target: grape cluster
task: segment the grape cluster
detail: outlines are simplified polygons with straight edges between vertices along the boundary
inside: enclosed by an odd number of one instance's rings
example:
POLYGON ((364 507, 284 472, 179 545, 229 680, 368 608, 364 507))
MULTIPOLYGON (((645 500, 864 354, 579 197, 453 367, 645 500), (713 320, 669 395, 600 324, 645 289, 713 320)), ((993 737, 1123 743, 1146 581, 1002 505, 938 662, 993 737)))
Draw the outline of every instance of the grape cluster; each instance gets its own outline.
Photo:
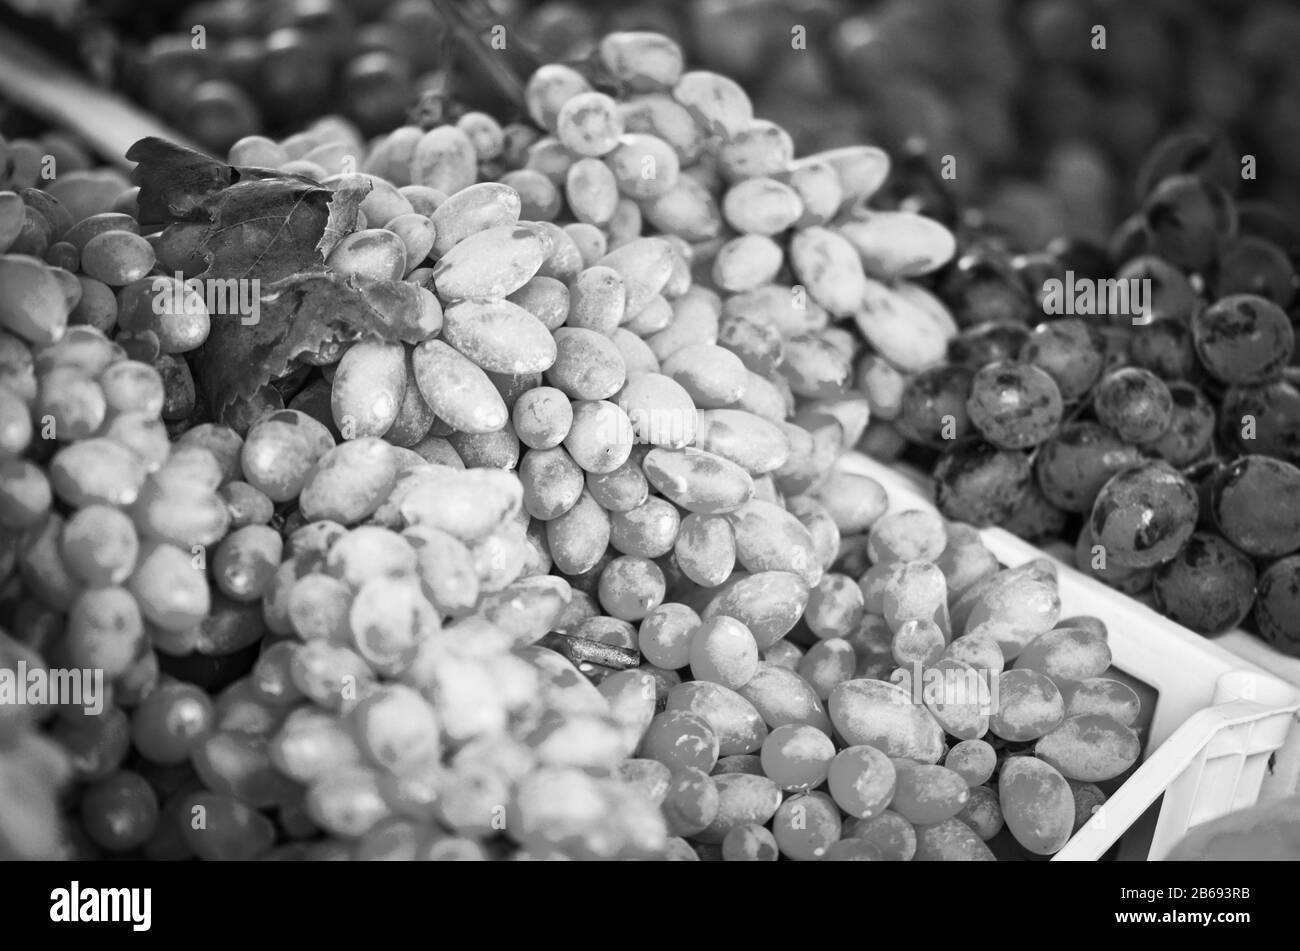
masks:
POLYGON ((685 71, 681 50, 662 34, 614 33, 598 45, 606 87, 559 63, 538 69, 526 87, 532 125, 501 126, 480 112, 434 128, 402 127, 366 146, 343 119, 328 119, 285 142, 250 136, 232 146, 231 162, 315 177, 338 194, 365 191, 356 219, 320 263, 339 289, 408 289, 390 336, 338 336, 297 354, 269 385, 221 405, 194 385, 211 343, 230 332, 188 281, 212 266, 186 220, 142 237, 135 215, 146 195, 75 172, 54 188, 0 193, 3 453, 0 522, 7 534, 0 605, 6 659, 102 671, 110 691, 102 712, 46 704, 0 752, 0 779, 41 756, 46 787, 30 798, 47 831, 28 851, 176 858, 617 858, 969 859, 1055 852, 1104 796, 1091 783, 1117 778, 1137 759, 1136 700, 1109 679, 1105 631, 1089 618, 1063 622, 1050 566, 1002 571, 971 529, 914 511, 888 516, 885 492, 853 464, 870 402, 854 385, 854 359, 866 338, 885 373, 931 364, 958 329, 944 305, 915 282, 954 254, 954 236, 924 216, 868 207, 889 169, 886 153, 864 145, 796 159, 787 133, 754 115, 744 90, 718 73, 685 71), (952 692, 921 699, 933 675, 961 676, 1004 699, 988 710, 952 692), (72 780, 61 799, 69 841, 56 847, 50 788, 72 780))
POLYGON ((909 443, 941 454, 935 467, 940 507, 951 517, 1004 526, 1032 540, 1059 544, 1085 570, 1128 593, 1147 597, 1169 617, 1206 634, 1242 624, 1260 595, 1254 621, 1262 635, 1287 652, 1300 650, 1300 626, 1282 620, 1294 598, 1291 556, 1300 546, 1300 477, 1295 390, 1296 231, 1275 209, 1232 197, 1239 177, 1226 142, 1194 132, 1172 135, 1151 152, 1141 176, 1142 207, 1102 248, 1083 241, 1055 241, 1042 251, 1012 256, 993 240, 975 239, 937 279, 936 288, 962 328, 942 362, 899 380, 873 361, 867 387, 875 421, 894 419, 866 437, 876 453, 893 458, 909 443), (1125 314, 1056 317, 1042 308, 1046 281, 1141 282, 1150 298, 1125 314))

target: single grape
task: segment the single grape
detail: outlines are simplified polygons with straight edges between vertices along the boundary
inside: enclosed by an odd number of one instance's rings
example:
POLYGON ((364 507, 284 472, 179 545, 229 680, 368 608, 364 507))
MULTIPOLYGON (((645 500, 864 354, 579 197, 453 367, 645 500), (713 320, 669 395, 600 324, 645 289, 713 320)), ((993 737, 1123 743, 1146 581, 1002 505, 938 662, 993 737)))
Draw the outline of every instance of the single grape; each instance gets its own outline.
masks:
POLYGON ((947 518, 980 526, 1005 522, 1023 498, 1032 477, 1029 459, 1023 453, 1003 450, 983 441, 969 441, 961 444, 941 460, 934 474, 936 485, 936 502, 941 513, 947 518))
POLYGON ((86 832, 97 845, 111 852, 128 852, 140 846, 152 836, 159 817, 159 806, 155 793, 143 777, 134 772, 120 771, 100 780, 85 791, 81 804, 81 819, 86 832))
POLYGON ((782 855, 795 861, 813 861, 822 859, 830 847, 841 838, 842 825, 839 811, 830 796, 820 791, 788 797, 778 809, 772 820, 773 836, 782 855))
POLYGON ((1292 656, 1300 656, 1300 556, 1288 556, 1275 562, 1263 571, 1258 581, 1254 615, 1260 634, 1274 646, 1292 656))
POLYGON ((970 787, 982 786, 992 776, 997 762, 996 752, 990 744, 981 739, 961 740, 950 749, 944 760, 944 765, 964 778, 970 787))
POLYGON ((1196 353, 1205 369, 1218 380, 1231 385, 1257 385, 1276 378, 1289 362, 1294 349, 1294 332, 1286 312, 1273 302, 1253 294, 1235 294, 1220 299, 1192 316, 1191 326, 1196 353))
POLYGON ((1112 429, 1126 442, 1138 444, 1151 442, 1165 433, 1171 424, 1173 413, 1172 399, 1167 384, 1152 372, 1133 367, 1124 367, 1108 373, 1100 382, 1094 396, 1094 408, 1099 421, 1112 429))
POLYGON ((1164 462, 1148 462, 1123 470, 1111 478, 1101 489, 1092 507, 1089 523, 1095 544, 1100 545, 1106 561, 1127 568, 1151 567, 1173 557, 1191 535, 1196 525, 1199 508, 1196 492, 1188 479, 1164 462))
POLYGON ((1195 271, 1203 270, 1211 264, 1219 254, 1226 239, 1236 231, 1236 211, 1231 199, 1222 187, 1191 174, 1175 174, 1162 179, 1147 196, 1142 211, 1142 222, 1151 243, 1152 250, 1176 266, 1195 271))
POLYGON ((1173 406, 1171 424, 1164 434, 1149 444, 1150 449, 1177 468, 1183 468, 1211 453, 1216 421, 1214 407, 1203 391, 1190 383, 1174 382, 1168 384, 1173 406))
POLYGON ((1230 387, 1224 395, 1219 409, 1217 434, 1227 450, 1240 454, 1256 453, 1294 462, 1300 461, 1300 391, 1292 381, 1286 378, 1258 386, 1230 387))
POLYGON ((882 751, 870 746, 853 746, 840 751, 831 761, 828 774, 830 792, 837 805, 853 818, 864 819, 880 816, 893 798, 896 785, 896 766, 882 751))
POLYGON ((1026 363, 999 362, 986 365, 975 374, 967 407, 972 424, 991 443, 1001 449, 1027 449, 1041 443, 1056 431, 1062 416, 1061 394, 1053 378, 1044 370, 1026 363))
POLYGON ((1214 522, 1227 540, 1247 554, 1258 557, 1276 557, 1289 554, 1300 547, 1300 469, 1286 462, 1260 455, 1248 455, 1235 460, 1220 471, 1212 484, 1210 502, 1214 522))
POLYGON ((1104 366, 1106 347, 1104 339, 1095 326, 1080 318, 1064 318, 1044 322, 1035 327, 1019 355, 1020 360, 1045 370, 1056 382, 1062 400, 1068 403, 1084 397, 1100 377, 1104 366))
POLYGON ((761 754, 763 772, 785 790, 808 790, 820 785, 826 779, 830 764, 835 755, 834 745, 826 734, 815 727, 799 724, 784 724, 774 729, 763 742, 761 754))
POLYGON ((967 409, 967 401, 970 394, 974 371, 951 363, 921 371, 906 381, 903 391, 896 426, 909 439, 931 448, 948 451, 972 431, 967 409))
POLYGON ((968 800, 956 817, 971 828, 983 840, 987 842, 998 834, 1004 826, 1004 820, 997 793, 987 786, 979 785, 971 788, 968 800))
POLYGON ((1191 378, 1197 371, 1197 359, 1190 329, 1185 323, 1173 320, 1159 320, 1140 328, 1129 336, 1128 360, 1133 366, 1150 371, 1165 381, 1185 380, 1191 378))

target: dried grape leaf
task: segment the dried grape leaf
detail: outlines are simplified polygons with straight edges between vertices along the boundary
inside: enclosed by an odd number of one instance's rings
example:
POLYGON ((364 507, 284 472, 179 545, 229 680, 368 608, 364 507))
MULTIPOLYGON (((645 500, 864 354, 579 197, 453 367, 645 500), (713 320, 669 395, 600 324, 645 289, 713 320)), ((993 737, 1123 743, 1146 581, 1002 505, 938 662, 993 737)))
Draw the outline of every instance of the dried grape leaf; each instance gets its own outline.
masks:
POLYGON ((199 278, 250 279, 273 282, 305 271, 323 269, 324 263, 316 249, 328 222, 330 191, 319 185, 280 179, 245 181, 225 189, 208 203, 212 210, 212 228, 201 246, 210 266, 199 278))
POLYGON ((373 190, 373 183, 366 175, 352 174, 343 176, 335 187, 328 203, 328 215, 323 234, 315 247, 322 260, 328 259, 329 255, 345 237, 357 229, 361 201, 373 190))
POLYGON ((130 176, 132 183, 138 186, 139 222, 144 225, 167 224, 177 220, 205 222, 212 221, 208 203, 230 185, 253 180, 276 179, 313 185, 309 179, 271 169, 231 166, 205 154, 156 137, 147 137, 134 143, 126 153, 126 159, 137 163, 130 176))
POLYGON ((262 386, 288 372, 295 358, 311 353, 336 340, 353 340, 368 336, 396 341, 396 329, 389 326, 387 319, 368 304, 363 294, 338 275, 325 271, 296 274, 262 288, 257 322, 246 324, 236 317, 214 317, 208 341, 190 360, 198 384, 216 414, 238 398, 251 399, 262 386))
POLYGON ((133 184, 139 186, 138 202, 140 223, 145 225, 164 224, 179 220, 208 222, 211 218, 205 203, 232 183, 233 168, 209 156, 156 137, 148 137, 135 142, 126 153, 126 159, 137 163, 130 176, 133 184))

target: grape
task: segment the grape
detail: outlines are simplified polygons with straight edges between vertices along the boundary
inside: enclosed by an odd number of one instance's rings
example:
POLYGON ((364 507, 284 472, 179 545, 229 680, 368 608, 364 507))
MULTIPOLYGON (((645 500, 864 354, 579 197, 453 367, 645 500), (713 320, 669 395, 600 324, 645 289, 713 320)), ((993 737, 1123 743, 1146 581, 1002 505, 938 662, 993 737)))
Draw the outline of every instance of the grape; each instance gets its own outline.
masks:
POLYGON ((1137 191, 1139 195, 1146 195, 1166 177, 1176 174, 1191 174, 1215 183, 1231 193, 1240 186, 1237 164, 1229 143, 1223 136, 1200 129, 1190 129, 1171 134, 1163 139, 1148 153, 1138 173, 1137 191))
POLYGON ((1035 670, 1017 669, 1000 674, 997 681, 998 708, 991 714, 989 728, 994 735, 1011 742, 1024 742, 1046 735, 1062 722, 1064 715, 1064 703, 1059 690, 1050 678, 1035 670))
POLYGON ((998 794, 987 786, 972 786, 969 800, 956 817, 971 828, 980 838, 986 842, 994 838, 1005 826, 998 794))
POLYGON ((758 646, 752 634, 744 624, 734 618, 722 616, 705 620, 692 636, 689 661, 693 675, 698 679, 717 683, 734 689, 744 686, 758 670, 758 646))
POLYGON ((77 667, 103 670, 105 678, 112 679, 126 673, 145 644, 144 624, 138 602, 126 589, 114 586, 90 589, 81 593, 69 608, 65 645, 69 660, 77 667))
POLYGON ((437 614, 413 582, 405 579, 373 578, 362 585, 357 592, 349 611, 349 624, 357 652, 378 671, 391 674, 403 669, 414 657, 420 641, 437 630, 440 626, 437 614))
POLYGON ((1226 539, 1247 554, 1259 557, 1275 557, 1288 554, 1300 547, 1300 469, 1286 462, 1264 456, 1248 455, 1234 461, 1219 472, 1211 488, 1210 505, 1214 521, 1226 539))
POLYGON ((897 770, 897 787, 890 807, 914 824, 933 824, 956 815, 966 803, 970 794, 966 781, 958 774, 942 766, 907 764, 897 770))
POLYGON ((1102 675, 1109 667, 1112 657, 1104 633, 1086 628, 1058 627, 1033 638, 1017 655, 1014 665, 1017 669, 1032 669, 1046 675, 1065 693, 1068 684, 1102 675))
POLYGON ((639 751, 641 755, 658 760, 674 770, 686 769, 711 770, 717 761, 719 752, 719 738, 709 722, 702 717, 685 710, 667 710, 656 715, 642 737, 639 751))
POLYGON ((852 839, 860 840, 874 847, 885 861, 910 861, 914 856, 917 845, 916 833, 911 823, 894 811, 887 810, 872 818, 851 819, 843 826, 844 841, 852 839))
POLYGON ((1024 454, 999 449, 988 443, 975 441, 961 444, 942 459, 935 471, 937 504, 942 514, 951 519, 977 525, 998 524, 1007 520, 1024 495, 1031 477, 1030 462, 1024 454))
POLYGON ((762 825, 749 823, 732 827, 726 834, 722 843, 722 856, 725 861, 776 861, 779 854, 778 845, 772 833, 762 825))
POLYGON ((1296 609, 1300 599, 1300 556, 1288 556, 1273 563, 1260 574, 1257 587, 1258 595, 1254 607, 1254 616, 1261 635, 1277 648, 1296 657, 1300 651, 1300 613, 1296 609))
POLYGON ((114 287, 121 287, 143 278, 151 271, 156 261, 153 247, 139 234, 121 230, 109 230, 96 234, 87 241, 81 249, 81 262, 84 272, 90 277, 114 287))
POLYGON ((1069 784, 1075 801, 1075 832, 1084 826, 1106 802, 1107 796, 1096 784, 1069 780, 1069 784))
POLYGON ((1169 429, 1151 444, 1150 448, 1175 467, 1182 468, 1208 455, 1212 449, 1212 443, 1216 422, 1213 406, 1201 390, 1188 383, 1171 383, 1169 389, 1173 404, 1172 420, 1169 429))
POLYGON ((846 575, 827 573, 810 593, 805 611, 805 620, 812 632, 821 638, 832 638, 844 636, 857 627, 863 616, 863 598, 861 589, 846 575))
POLYGON ((908 438, 932 448, 946 449, 971 432, 971 425, 967 411, 967 400, 971 393, 973 371, 954 365, 945 365, 922 371, 906 381, 902 394, 901 405, 896 425, 908 438))
POLYGON ((60 719, 52 728, 51 737, 67 750, 74 775, 83 780, 103 779, 121 766, 129 751, 131 743, 130 724, 127 714, 119 708, 109 706, 98 716, 87 715, 60 719))
POLYGON ((1126 442, 1138 444, 1151 442, 1164 434, 1171 424, 1173 415, 1172 397, 1167 385, 1152 373, 1137 368, 1125 367, 1110 372, 1099 382, 1094 398, 1094 407, 1099 421, 1113 430, 1126 442))
POLYGON ((1158 609, 1175 621, 1204 634, 1217 633, 1237 626, 1249 612, 1255 596, 1256 572, 1249 558, 1218 535, 1198 532, 1192 535, 1177 557, 1157 568, 1153 583, 1153 591, 1158 609))
POLYGON ((763 772, 781 787, 788 790, 808 790, 820 785, 826 778, 830 763, 835 755, 834 745, 823 731, 806 725, 786 724, 773 730, 763 742, 761 757, 763 772))
POLYGON ((95 844, 111 852, 128 852, 141 845, 151 837, 158 821, 159 807, 154 791, 139 774, 121 770, 97 782, 86 790, 81 802, 81 817, 86 832, 95 844))
POLYGON ((1300 460, 1300 392, 1290 380, 1282 379, 1261 386, 1228 388, 1219 411, 1218 435, 1228 449, 1238 453, 1254 452, 1293 462, 1300 460))
POLYGON ((1275 303, 1253 294, 1236 294, 1222 298, 1193 316, 1191 326, 1196 353, 1201 363, 1212 376, 1228 384, 1255 385, 1274 379, 1289 362, 1294 348, 1294 333, 1286 313, 1275 303))
POLYGON ((132 742, 137 750, 151 762, 166 764, 185 763, 194 742, 212 728, 214 717, 213 705, 206 693, 192 685, 180 683, 166 683, 149 693, 140 703, 132 714, 131 727, 132 742))
POLYGON ((1198 506, 1196 494, 1187 479, 1163 462, 1140 464, 1119 472, 1103 486, 1092 507, 1090 525, 1096 544, 1101 544, 1106 560, 1124 568, 1149 568, 1173 557, 1191 535, 1196 525, 1198 506))
POLYGON ((297 411, 286 410, 270 414, 253 425, 245 438, 241 452, 242 469, 245 480, 264 493, 274 502, 282 502, 293 498, 302 491, 311 468, 319 458, 333 446, 334 440, 322 424, 297 411))
POLYGON ((822 859, 830 847, 840 838, 842 827, 839 811, 829 796, 820 791, 788 797, 778 809, 773 819, 773 836, 782 855, 796 861, 813 861, 822 859))
POLYGON ((1050 733, 1039 739, 1034 748, 1035 755, 1058 770, 1069 779, 1092 782, 1114 779, 1134 764, 1140 754, 1141 744, 1136 732, 1104 715, 1090 714, 1070 717, 1050 733))
POLYGON ((1203 270, 1218 256, 1226 238, 1236 230, 1236 211, 1231 199, 1220 186, 1191 174, 1175 174, 1162 179, 1147 196, 1142 210, 1143 222, 1154 251, 1176 266, 1192 270, 1203 270))
POLYGON ((53 499, 49 480, 40 468, 27 460, 5 460, 0 463, 0 524, 12 531, 21 531, 37 525, 50 509, 53 499))
POLYGON ((822 856, 822 861, 884 861, 881 851, 872 844, 860 839, 850 839, 846 838, 831 844, 822 856))
POLYGON ((1056 507, 1049 501, 1035 481, 1029 485, 1020 506, 1013 512, 1012 517, 1001 526, 1006 530, 1026 540, 1038 543, 1060 537, 1066 522, 1066 513, 1056 507))
POLYGON ((717 815, 719 800, 716 785, 711 777, 701 770, 688 767, 672 773, 667 791, 662 804, 662 810, 670 832, 683 836, 693 836, 706 829, 717 815))
MULTIPOLYGON (((613 559, 601 574, 599 585, 599 597, 601 604, 610 615, 628 621, 639 620, 662 602, 665 591, 663 573, 655 563, 649 559, 631 556, 613 559)), ((755 648, 753 663, 757 664, 757 653, 755 648)), ((735 676, 744 676, 742 671, 735 676)))
POLYGON ((1008 828, 1020 844, 1035 854, 1052 854, 1065 844, 1073 831, 1075 812, 1074 798, 1066 781, 1051 765, 1035 757, 1022 756, 1009 759, 1003 766, 998 781, 999 803, 1008 828))
POLYGON ((1083 397, 1100 378, 1104 366, 1105 342, 1099 331, 1082 319, 1069 318, 1044 322, 1035 327, 1019 354, 1020 359, 1047 372, 1056 383, 1062 400, 1068 403, 1083 397))
MULTIPOLYGON (((793 668, 813 689, 819 699, 827 700, 836 685, 852 678, 856 667, 857 660, 853 645, 843 638, 833 638, 813 644, 807 652, 794 658, 793 668)), ((775 662, 770 649, 763 659, 769 663, 775 662)))
POLYGON ((83 440, 99 429, 106 417, 107 403, 104 392, 96 382, 78 368, 66 366, 53 368, 41 376, 36 401, 33 407, 34 416, 50 427, 51 436, 64 441, 83 440))
POLYGON ((837 805, 849 815, 858 819, 870 819, 881 815, 894 796, 896 785, 896 766, 884 753, 872 746, 852 746, 838 752, 831 762, 829 770, 829 789, 837 805))
POLYGON ((207 792, 185 795, 176 812, 186 844, 198 857, 209 860, 248 860, 265 853, 274 841, 274 826, 269 819, 230 796, 207 792))
POLYGON ((943 764, 950 770, 958 774, 973 788, 983 785, 992 776, 997 762, 996 751, 985 740, 972 739, 961 741, 949 749, 943 764))

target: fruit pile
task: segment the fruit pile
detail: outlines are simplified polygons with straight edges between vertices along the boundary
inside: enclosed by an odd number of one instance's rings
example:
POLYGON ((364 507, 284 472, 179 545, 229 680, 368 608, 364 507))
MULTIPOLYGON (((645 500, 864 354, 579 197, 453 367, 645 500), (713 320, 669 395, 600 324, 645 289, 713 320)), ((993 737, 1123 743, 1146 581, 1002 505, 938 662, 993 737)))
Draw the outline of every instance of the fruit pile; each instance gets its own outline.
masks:
POLYGON ((889 170, 885 152, 863 145, 795 159, 790 139, 721 74, 684 71, 681 49, 660 34, 619 33, 600 42, 602 92, 574 67, 545 65, 527 83, 531 125, 502 126, 479 112, 435 128, 401 127, 367 146, 339 119, 282 142, 253 137, 234 144, 229 165, 154 139, 133 147, 135 188, 86 172, 0 196, 0 391, 3 650, 7 665, 102 671, 109 688, 102 712, 47 702, 0 708, 0 782, 22 784, 0 815, 0 847, 23 856, 54 852, 50 789, 65 778, 66 854, 188 858, 493 858, 970 859, 1054 853, 1140 754, 1137 696, 1107 672, 1106 629, 1090 617, 1063 621, 1050 562, 1002 571, 971 529, 914 511, 888 515, 884 490, 854 467, 870 401, 851 385, 862 334, 891 368, 925 364, 957 329, 943 305, 909 279, 941 267, 955 245, 944 227, 912 213, 868 207, 889 170))
POLYGON ((1078 566, 1131 595, 1148 595, 1157 608, 1180 623, 1207 634, 1235 627, 1251 614, 1261 635, 1290 654, 1300 653, 1300 442, 1300 397, 1294 363, 1298 232, 1271 206, 1234 199, 1242 166, 1223 138, 1183 132, 1160 143, 1140 175, 1141 209, 1119 228, 1107 248, 1062 240, 1032 254, 1012 256, 992 242, 974 242, 937 279, 936 290, 961 326, 944 359, 906 378, 872 362, 864 383, 874 418, 868 441, 881 456, 892 457, 909 441, 933 458, 939 505, 947 516, 979 524, 1000 524, 1034 542, 1065 542, 1078 566), (1065 317, 1044 299, 1053 287, 1080 287, 1106 297, 1109 283, 1140 294, 1122 313, 1065 317))

